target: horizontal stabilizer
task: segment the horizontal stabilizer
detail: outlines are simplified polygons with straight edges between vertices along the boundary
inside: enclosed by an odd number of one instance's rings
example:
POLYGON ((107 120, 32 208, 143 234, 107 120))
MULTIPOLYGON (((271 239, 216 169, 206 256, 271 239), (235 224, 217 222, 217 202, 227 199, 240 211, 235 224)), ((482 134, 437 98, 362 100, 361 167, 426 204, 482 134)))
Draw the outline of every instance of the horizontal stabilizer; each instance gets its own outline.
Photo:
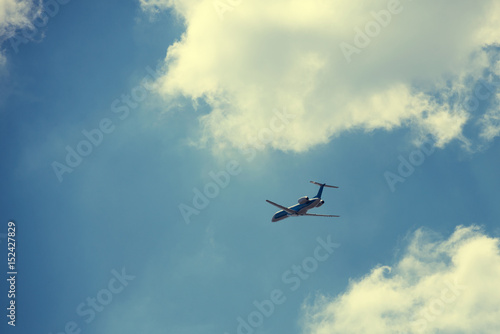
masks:
POLYGON ((313 181, 310 181, 310 183, 317 184, 315 185, 321 186, 333 188, 340 188, 337 186, 335 186, 323 184, 313 181))
POLYGON ((327 217, 341 217, 337 215, 328 215, 312 214, 307 213, 303 215, 308 216, 312 216, 327 217))

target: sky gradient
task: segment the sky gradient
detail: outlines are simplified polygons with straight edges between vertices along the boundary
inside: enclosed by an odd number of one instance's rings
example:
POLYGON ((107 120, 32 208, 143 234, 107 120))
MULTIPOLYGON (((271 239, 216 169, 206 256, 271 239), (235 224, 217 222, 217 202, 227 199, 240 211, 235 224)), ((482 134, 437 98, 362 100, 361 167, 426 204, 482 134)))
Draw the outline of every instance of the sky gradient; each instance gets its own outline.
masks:
MULTIPOLYGON (((499 176, 500 5, 495 1, 373 1, 368 5, 361 1, 213 1, 209 0, 67 1, 0 0, 0 99, 1 153, 0 249, 3 277, 7 277, 7 222, 16 222, 16 327, 8 326, 5 307, 0 326, 1 333, 177 333, 181 334, 286 333, 309 334, 344 333, 496 333, 500 327, 499 176), (309 180, 340 186, 323 192, 324 205, 313 213, 336 214, 341 218, 296 217, 271 224, 275 209, 265 199, 290 207, 302 196, 314 196, 318 190, 309 180)), ((0 305, 8 306, 6 279, 0 282, 0 305)))

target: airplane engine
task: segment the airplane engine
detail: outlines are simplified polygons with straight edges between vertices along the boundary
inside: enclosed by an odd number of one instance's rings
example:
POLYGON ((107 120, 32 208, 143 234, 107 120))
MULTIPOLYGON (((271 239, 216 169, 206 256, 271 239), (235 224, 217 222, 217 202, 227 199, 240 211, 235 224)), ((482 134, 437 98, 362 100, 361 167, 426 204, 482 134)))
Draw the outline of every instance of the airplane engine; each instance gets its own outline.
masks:
POLYGON ((308 196, 305 196, 300 198, 299 197, 298 202, 299 204, 303 204, 309 200, 308 196))
POLYGON ((316 207, 320 207, 321 206, 325 203, 324 200, 320 200, 320 201, 316 207))

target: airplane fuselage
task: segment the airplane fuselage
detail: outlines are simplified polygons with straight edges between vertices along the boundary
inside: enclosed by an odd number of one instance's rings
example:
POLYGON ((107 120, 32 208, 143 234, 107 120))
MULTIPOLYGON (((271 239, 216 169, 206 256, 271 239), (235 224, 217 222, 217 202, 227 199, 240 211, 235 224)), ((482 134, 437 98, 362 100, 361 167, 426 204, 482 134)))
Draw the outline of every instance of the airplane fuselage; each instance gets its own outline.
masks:
POLYGON ((291 214, 283 210, 276 212, 272 218, 272 222, 276 222, 289 217, 292 216, 298 216, 306 214, 308 210, 317 207, 321 200, 321 198, 315 197, 314 197, 301 204, 300 203, 289 207, 287 208, 296 212, 296 214, 291 214))

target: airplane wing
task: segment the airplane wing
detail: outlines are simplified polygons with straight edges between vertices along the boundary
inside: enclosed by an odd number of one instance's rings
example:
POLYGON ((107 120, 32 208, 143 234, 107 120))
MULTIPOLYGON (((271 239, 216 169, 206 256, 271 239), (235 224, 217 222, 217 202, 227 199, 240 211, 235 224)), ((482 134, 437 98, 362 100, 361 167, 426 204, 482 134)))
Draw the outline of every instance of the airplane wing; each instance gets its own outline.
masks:
POLYGON ((295 215, 297 214, 297 212, 293 210, 286 207, 280 205, 271 201, 267 200, 265 201, 281 209, 290 214, 295 215))
POLYGON ((307 213, 303 215, 309 216, 313 216, 328 217, 341 217, 337 215, 328 215, 312 214, 307 213))

